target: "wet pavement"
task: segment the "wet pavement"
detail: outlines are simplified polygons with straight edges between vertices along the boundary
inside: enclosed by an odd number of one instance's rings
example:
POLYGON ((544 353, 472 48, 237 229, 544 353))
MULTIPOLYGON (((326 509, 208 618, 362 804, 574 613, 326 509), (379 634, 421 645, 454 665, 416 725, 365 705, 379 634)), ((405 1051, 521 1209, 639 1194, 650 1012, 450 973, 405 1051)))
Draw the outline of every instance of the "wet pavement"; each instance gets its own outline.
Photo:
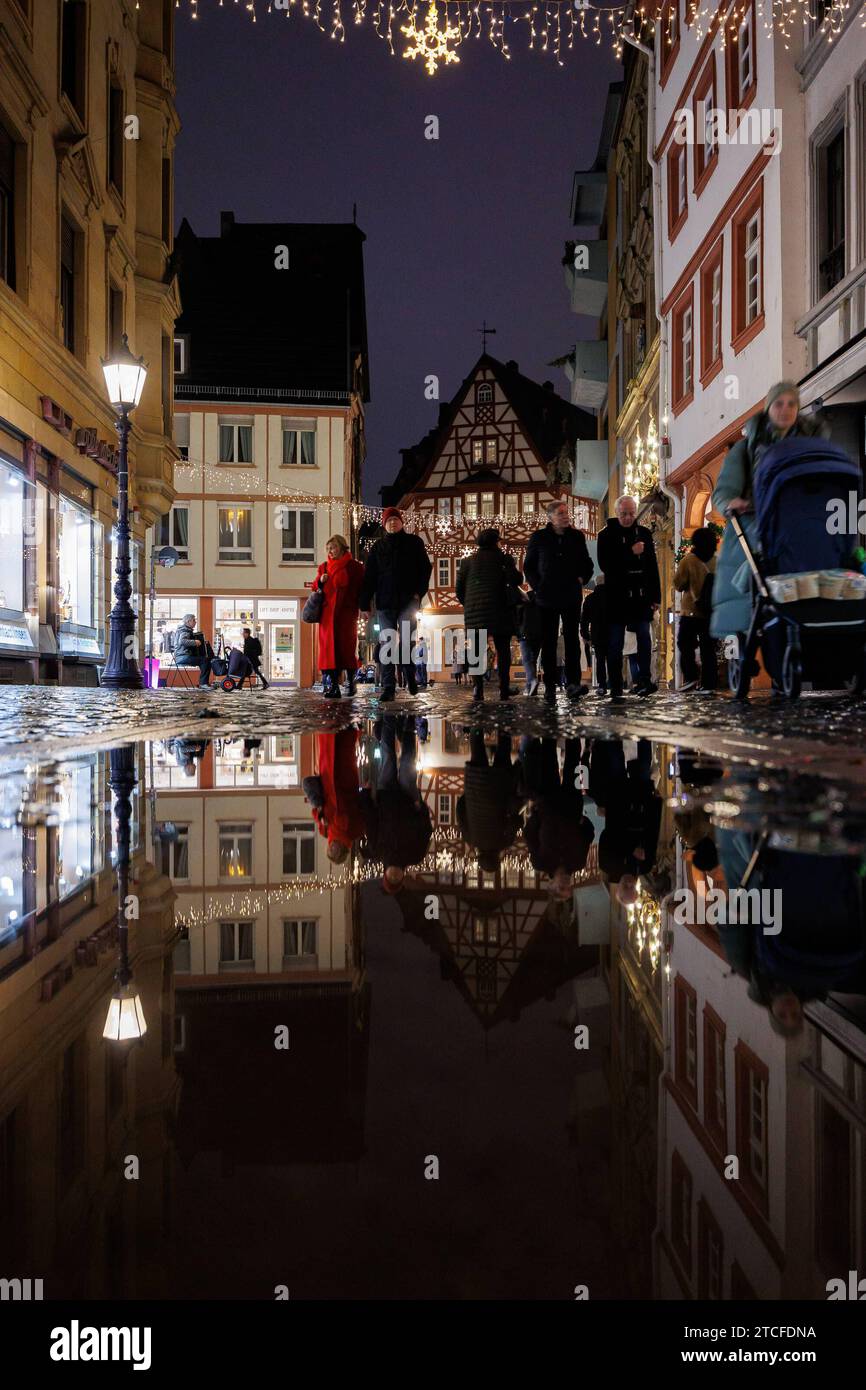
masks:
POLYGON ((7 687, 0 708, 0 754, 10 761, 27 761, 34 756, 64 757, 86 747, 102 747, 127 740, 181 734, 254 736, 317 726, 336 730, 389 709, 393 714, 405 709, 474 726, 537 734, 613 734, 678 742, 711 755, 752 760, 768 766, 808 767, 851 781, 866 780, 866 703, 839 693, 806 692, 796 705, 758 691, 746 706, 735 704, 725 692, 713 696, 662 691, 647 699, 627 696, 625 704, 614 708, 608 700, 590 693, 575 703, 560 692, 555 713, 539 698, 529 699, 517 693, 502 705, 492 690, 481 707, 471 704, 468 689, 438 682, 414 698, 400 690, 395 704, 383 708, 372 688, 359 686, 355 699, 325 700, 315 691, 274 688, 227 693, 215 687, 205 691, 180 689, 135 692, 7 687))
POLYGON ((866 791, 833 740, 833 760, 785 767, 761 748, 802 736, 806 717, 759 706, 740 715, 734 754, 719 747, 735 711, 695 704, 688 734, 666 732, 682 698, 630 704, 615 723, 598 702, 552 714, 524 699, 470 710, 466 692, 448 690, 379 711, 368 696, 328 703, 312 695, 221 696, 211 731, 213 695, 117 696, 76 693, 59 722, 41 690, 4 715, 5 747, 15 755, 25 720, 64 757, 8 757, 0 779, 0 1273, 43 1279, 47 1298, 271 1299, 282 1288, 294 1299, 575 1299, 827 1299, 827 1281, 862 1267, 866 1113, 866 791), (147 737, 140 709, 178 727, 186 737, 147 737), (123 739, 139 741, 82 750, 82 738, 123 739))

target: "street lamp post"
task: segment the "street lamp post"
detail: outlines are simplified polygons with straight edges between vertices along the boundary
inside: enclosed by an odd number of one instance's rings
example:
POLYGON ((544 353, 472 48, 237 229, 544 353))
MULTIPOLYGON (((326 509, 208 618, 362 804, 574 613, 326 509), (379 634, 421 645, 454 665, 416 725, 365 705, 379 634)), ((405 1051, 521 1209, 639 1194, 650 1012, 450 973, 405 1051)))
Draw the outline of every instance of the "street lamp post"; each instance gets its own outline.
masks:
POLYGON ((128 441, 130 429, 130 413, 139 403, 147 374, 143 359, 136 359, 130 351, 127 336, 124 332, 120 350, 102 363, 109 399, 117 414, 116 427, 119 439, 118 478, 118 513, 115 531, 117 540, 116 582, 114 586, 115 602, 110 615, 110 636, 108 657, 102 676, 102 685, 110 688, 141 689, 143 684, 136 658, 135 614, 130 603, 132 589, 130 581, 130 539, 128 499, 128 441))

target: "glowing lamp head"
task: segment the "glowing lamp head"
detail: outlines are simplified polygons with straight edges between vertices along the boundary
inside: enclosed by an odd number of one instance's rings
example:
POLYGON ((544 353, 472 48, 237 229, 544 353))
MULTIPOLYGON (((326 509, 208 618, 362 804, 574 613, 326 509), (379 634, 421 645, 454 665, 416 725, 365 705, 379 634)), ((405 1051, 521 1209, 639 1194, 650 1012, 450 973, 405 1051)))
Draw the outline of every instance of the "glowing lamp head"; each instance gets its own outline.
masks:
POLYGON ((129 348, 127 335, 123 333, 121 348, 107 360, 103 359, 102 364, 108 397, 116 411, 130 411, 139 405, 147 374, 143 358, 135 358, 129 348))
POLYGON ((139 993, 129 981, 118 985, 111 998, 102 1037, 112 1041, 126 1041, 140 1039, 146 1033, 147 1029, 139 993))

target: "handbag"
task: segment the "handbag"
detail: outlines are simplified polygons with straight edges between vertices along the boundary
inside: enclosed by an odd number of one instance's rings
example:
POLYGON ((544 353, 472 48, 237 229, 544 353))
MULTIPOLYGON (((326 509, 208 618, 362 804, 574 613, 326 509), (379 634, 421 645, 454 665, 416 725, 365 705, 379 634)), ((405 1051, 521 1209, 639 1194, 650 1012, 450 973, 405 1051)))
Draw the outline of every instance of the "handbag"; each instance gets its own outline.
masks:
MULTIPOLYGON (((318 582, 316 587, 305 602, 302 612, 302 621, 309 624, 321 623, 324 605, 324 591, 318 582)), ((323 575, 323 580, 327 575, 327 565, 323 575)))

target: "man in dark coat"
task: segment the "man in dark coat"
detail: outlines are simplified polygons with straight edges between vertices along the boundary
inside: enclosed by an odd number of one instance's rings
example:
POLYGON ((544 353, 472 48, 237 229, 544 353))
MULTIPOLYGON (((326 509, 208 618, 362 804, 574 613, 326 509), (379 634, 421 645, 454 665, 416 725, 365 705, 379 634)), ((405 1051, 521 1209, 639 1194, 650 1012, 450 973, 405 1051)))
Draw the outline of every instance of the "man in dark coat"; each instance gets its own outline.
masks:
POLYGON ((636 633, 639 675, 635 690, 640 695, 652 694, 659 688, 651 682, 651 647, 650 623, 661 602, 660 580, 652 535, 648 528, 636 524, 637 506, 633 498, 626 496, 617 499, 614 517, 610 518, 597 540, 599 566, 604 573, 609 627, 608 656, 608 678, 611 699, 618 703, 623 699, 623 652, 626 627, 636 633))
POLYGON ((373 544, 367 559, 359 597, 361 615, 368 618, 371 602, 375 601, 380 627, 380 661, 382 673, 381 700, 395 699, 398 666, 402 667, 405 686, 413 696, 418 690, 412 658, 418 610, 429 585, 432 565, 421 538, 405 531, 400 510, 389 506, 382 512, 386 535, 373 544))
POLYGON ((615 884, 617 900, 626 907, 637 900, 637 878, 652 874, 656 859, 663 803, 652 779, 652 747, 648 740, 639 739, 636 757, 626 764, 622 744, 619 740, 596 741, 593 746, 590 769, 590 792, 596 791, 597 806, 605 811, 605 828, 600 837, 598 855, 599 866, 611 884, 615 884))
POLYGON ((243 651, 244 655, 250 663, 257 677, 264 688, 268 688, 269 683, 264 676, 261 670, 261 663, 263 652, 261 640, 253 636, 250 628, 244 627, 243 632, 243 651))
POLYGON ((579 629, 583 587, 592 575, 594 568, 583 533, 572 526, 568 503, 561 500, 549 503, 546 508, 549 519, 547 526, 533 534, 527 548, 524 570, 542 615, 542 661, 547 702, 555 705, 557 682, 557 638, 561 621, 565 653, 565 669, 568 694, 573 697, 586 692, 580 682, 579 629))
POLYGON ((505 700, 510 697, 510 642, 516 628, 516 602, 520 599, 519 586, 522 577, 512 557, 499 548, 499 532, 494 528, 486 528, 477 536, 475 553, 461 561, 456 581, 456 596, 463 606, 468 648, 475 658, 468 663, 468 670, 474 681, 474 700, 479 701, 483 698, 484 670, 482 663, 486 658, 487 638, 492 638, 496 653, 500 693, 500 699, 505 700))

